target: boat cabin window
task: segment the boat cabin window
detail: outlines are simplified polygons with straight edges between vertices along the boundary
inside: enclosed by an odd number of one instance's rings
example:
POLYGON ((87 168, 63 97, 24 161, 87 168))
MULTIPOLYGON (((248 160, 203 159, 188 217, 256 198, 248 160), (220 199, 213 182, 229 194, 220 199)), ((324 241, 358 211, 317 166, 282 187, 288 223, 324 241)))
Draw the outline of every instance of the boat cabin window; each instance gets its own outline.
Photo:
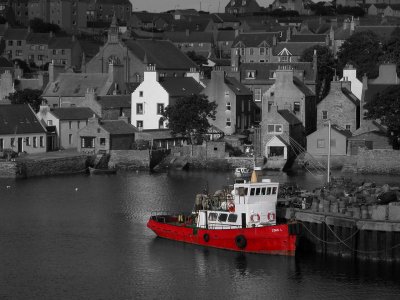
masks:
POLYGON ((261 189, 262 188, 256 188, 256 195, 260 195, 261 189))
POLYGON ((229 214, 221 213, 218 218, 218 221, 222 222, 226 222, 228 215, 229 214))
POLYGON ((236 188, 235 193, 237 195, 242 196, 246 196, 248 193, 248 188, 240 187, 238 188, 236 188))
POLYGON ((273 187, 272 190, 272 194, 276 194, 277 188, 278 187, 273 187))
POLYGON ((211 221, 216 221, 218 216, 218 214, 216 213, 210 213, 208 217, 208 220, 211 221))
POLYGON ((268 187, 267 190, 267 195, 270 195, 271 193, 271 187, 268 187))
POLYGON ((255 188, 251 188, 250 192, 250 196, 254 196, 255 192, 255 188))
POLYGON ((266 187, 263 187, 261 190, 261 194, 264 195, 266 195, 266 187))
POLYGON ((235 214, 229 214, 228 218, 228 222, 236 223, 238 216, 235 214))

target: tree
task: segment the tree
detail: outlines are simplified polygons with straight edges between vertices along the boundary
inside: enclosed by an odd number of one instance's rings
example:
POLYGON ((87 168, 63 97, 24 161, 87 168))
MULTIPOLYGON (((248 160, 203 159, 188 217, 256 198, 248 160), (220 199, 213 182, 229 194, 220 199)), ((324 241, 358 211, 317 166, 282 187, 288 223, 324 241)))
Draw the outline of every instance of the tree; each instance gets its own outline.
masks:
POLYGON ((369 78, 374 78, 378 76, 378 67, 377 63, 379 58, 383 54, 382 49, 382 44, 378 36, 373 31, 363 31, 355 33, 346 40, 341 46, 338 54, 339 66, 340 70, 344 68, 346 64, 352 64, 357 70, 357 76, 361 79, 365 72, 369 78))
POLYGON ((387 126, 390 137, 391 142, 397 142, 398 138, 400 135, 400 117, 399 119, 400 111, 400 86, 390 86, 377 95, 363 106, 367 111, 365 118, 375 120, 379 119, 382 125, 387 126))
POLYGON ((317 53, 317 76, 316 93, 318 100, 323 98, 329 93, 330 83, 333 77, 334 73, 336 69, 336 64, 333 55, 328 47, 319 45, 315 45, 311 47, 306 49, 305 49, 300 58, 300 61, 308 62, 312 62, 315 49, 317 53))
POLYGON ((37 89, 26 89, 18 91, 17 91, 9 95, 9 99, 12 105, 13 104, 27 104, 31 105, 31 106, 35 112, 38 112, 41 104, 44 103, 48 103, 45 99, 41 97, 42 91, 37 89))
POLYGON ((400 27, 396 27, 391 34, 391 35, 388 41, 384 44, 383 49, 383 54, 380 60, 382 62, 386 63, 388 62, 393 63, 397 65, 397 73, 400 73, 400 27))
POLYGON ((206 133, 211 126, 208 119, 216 120, 215 119, 217 104, 214 102, 209 102, 206 95, 192 95, 177 99, 175 103, 166 107, 163 114, 164 119, 168 120, 168 127, 171 131, 173 135, 180 134, 190 140, 191 144, 195 144, 195 141, 200 142, 201 140, 201 136, 206 133))
POLYGON ((192 61, 196 63, 200 70, 204 74, 206 78, 210 78, 211 73, 211 69, 210 68, 206 66, 204 66, 208 64, 207 58, 201 55, 199 55, 194 51, 189 51, 185 53, 192 61))
POLYGON ((42 33, 46 33, 50 32, 57 33, 61 31, 61 29, 57 24, 47 23, 42 20, 43 19, 37 18, 33 18, 29 23, 30 26, 34 33, 35 32, 42 33))

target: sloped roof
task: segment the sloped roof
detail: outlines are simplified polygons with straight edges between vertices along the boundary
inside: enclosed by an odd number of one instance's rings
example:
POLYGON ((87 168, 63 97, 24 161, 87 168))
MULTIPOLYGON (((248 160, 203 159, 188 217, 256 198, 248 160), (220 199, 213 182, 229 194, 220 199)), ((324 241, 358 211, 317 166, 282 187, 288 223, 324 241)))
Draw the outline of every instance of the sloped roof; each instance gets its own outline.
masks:
POLYGON ((240 21, 235 15, 227 13, 213 13, 215 14, 211 14, 212 20, 215 22, 213 23, 233 22, 240 22, 240 21))
POLYGON ((232 41, 232 43, 235 39, 235 31, 233 30, 221 30, 217 32, 217 35, 216 40, 219 41, 232 41))
POLYGON ((305 50, 313 46, 315 44, 310 45, 310 43, 297 43, 287 42, 284 42, 280 43, 274 47, 273 48, 273 55, 275 56, 279 54, 282 50, 286 48, 291 54, 292 55, 297 56, 301 56, 305 50))
POLYGON ((277 70, 281 66, 289 66, 295 70, 294 73, 295 75, 297 71, 304 71, 304 80, 313 80, 314 76, 313 63, 311 62, 293 62, 289 63, 244 63, 240 65, 241 81, 246 80, 246 76, 245 71, 248 70, 256 70, 256 79, 251 82, 255 82, 259 81, 262 82, 268 81, 270 77, 270 73, 277 70))
POLYGON ((350 131, 340 127, 335 124, 333 124, 332 123, 331 128, 334 130, 348 138, 352 136, 352 133, 350 131))
POLYGON ((290 111, 286 109, 282 109, 284 110, 278 110, 278 113, 287 121, 289 125, 292 125, 301 124, 301 121, 290 111))
POLYGON ((154 129, 152 130, 144 130, 138 133, 137 135, 138 139, 149 140, 155 140, 168 139, 172 139, 177 137, 181 137, 181 135, 178 135, 174 136, 171 134, 171 130, 167 129, 154 129))
POLYGON ((361 124, 361 127, 356 130, 353 134, 353 135, 351 139, 357 139, 358 136, 364 134, 368 132, 375 132, 386 135, 387 129, 387 128, 377 122, 373 120, 363 120, 361 124))
POLYGON ((290 42, 295 43, 293 42, 304 43, 325 43, 326 41, 326 35, 324 34, 297 34, 295 35, 291 35, 290 40, 290 42))
POLYGON ((164 32, 163 37, 164 35, 164 39, 167 39, 173 42, 190 42, 213 43, 213 33, 211 32, 201 32, 195 31, 193 32, 189 32, 188 34, 185 32, 164 32))
POLYGON ((9 28, 5 31, 4 35, 4 39, 7 40, 25 40, 28 34, 29 33, 27 28, 9 28))
POLYGON ((170 97, 178 97, 189 96, 194 94, 198 94, 204 89, 197 81, 190 77, 162 77, 159 82, 168 93, 170 97))
POLYGON ((133 134, 138 131, 133 125, 129 124, 122 120, 102 120, 100 123, 101 127, 105 130, 112 135, 120 135, 133 134))
POLYGON ((295 87, 299 88, 302 93, 306 96, 315 96, 315 94, 301 81, 296 77, 293 77, 293 83, 297 86, 295 87))
POLYGON ((231 91, 237 95, 252 95, 252 92, 245 86, 236 79, 237 78, 231 77, 225 77, 225 84, 229 87, 231 91))
POLYGON ((37 133, 45 133, 46 131, 39 121, 32 109, 28 105, 24 104, 11 104, 9 105, 0 105, 0 134, 14 134, 37 133))
POLYGON ((130 108, 131 106, 131 96, 132 95, 129 94, 125 95, 116 95, 98 96, 97 101, 102 105, 103 109, 120 108, 130 108))
POLYGON ((84 97, 86 92, 88 88, 93 88, 97 94, 102 94, 109 90, 111 83, 107 83, 109 75, 106 73, 63 73, 58 75, 57 79, 53 82, 49 83, 43 93, 43 97, 61 96, 80 97, 84 97))
POLYGON ((240 0, 230 0, 226 6, 226 8, 236 8, 249 7, 252 3, 259 7, 259 6, 256 0, 248 0, 244 1, 240 0))
POLYGON ((147 58, 147 62, 151 64, 155 64, 158 69, 182 69, 187 70, 191 68, 196 68, 197 66, 194 62, 178 49, 174 44, 169 41, 153 40, 146 40, 129 40, 125 42, 130 51, 140 60, 143 62, 146 55, 147 58))
POLYGON ((30 32, 26 38, 26 43, 29 44, 49 44, 49 42, 51 39, 51 37, 49 33, 40 33, 30 32))
POLYGON ((164 13, 159 13, 141 12, 132 12, 132 15, 137 17, 142 23, 150 23, 154 22, 159 19, 170 20, 174 19, 172 18, 174 17, 170 14, 164 13))
POLYGON ((51 109, 51 113, 60 120, 86 120, 93 116, 94 113, 90 108, 86 107, 63 107, 59 108, 55 108, 51 109))
POLYGON ((343 93, 354 105, 359 106, 360 104, 360 100, 350 91, 346 88, 342 88, 342 91, 343 93))
POLYGON ((391 4, 387 5, 393 10, 397 10, 396 11, 400 10, 400 4, 391 4))
POLYGON ((204 31, 211 20, 211 17, 208 15, 202 16, 204 15, 200 16, 192 16, 177 20, 174 19, 169 22, 169 24, 166 29, 168 31, 186 31, 187 29, 191 31, 204 31))
POLYGON ((243 43, 246 47, 259 47, 260 43, 267 42, 271 47, 273 43, 273 36, 279 33, 275 33, 270 32, 266 33, 266 32, 261 33, 258 32, 254 33, 242 33, 238 35, 235 39, 232 46, 236 46, 239 42, 243 43))
POLYGON ((74 41, 72 37, 55 37, 51 39, 49 45, 49 49, 70 49, 77 43, 79 43, 79 41, 75 40, 74 41))
POLYGON ((345 40, 350 37, 352 32, 351 33, 350 28, 343 29, 345 28, 342 27, 340 27, 334 31, 334 40, 345 40))

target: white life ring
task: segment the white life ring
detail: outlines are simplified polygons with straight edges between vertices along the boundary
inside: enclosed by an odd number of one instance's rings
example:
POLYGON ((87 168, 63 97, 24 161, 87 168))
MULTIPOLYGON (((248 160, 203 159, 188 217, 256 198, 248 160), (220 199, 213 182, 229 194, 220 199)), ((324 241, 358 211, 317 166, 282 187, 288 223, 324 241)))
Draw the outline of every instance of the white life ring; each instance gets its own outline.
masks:
POLYGON ((269 222, 276 220, 274 219, 276 219, 276 215, 275 212, 270 211, 269 213, 268 211, 267 218, 269 222))
POLYGON ((260 222, 260 214, 256 213, 255 213, 251 215, 250 218, 251 222, 256 223, 260 222))

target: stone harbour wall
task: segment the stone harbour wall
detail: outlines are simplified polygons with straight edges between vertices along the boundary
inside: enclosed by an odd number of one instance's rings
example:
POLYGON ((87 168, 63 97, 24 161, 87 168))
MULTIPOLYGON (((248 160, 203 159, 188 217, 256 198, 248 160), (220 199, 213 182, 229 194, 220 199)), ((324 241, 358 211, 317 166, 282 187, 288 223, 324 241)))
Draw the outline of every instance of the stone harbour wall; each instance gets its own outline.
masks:
POLYGON ((18 171, 18 167, 16 162, 2 161, 0 163, 0 178, 16 178, 17 176, 18 171))
POLYGON ((132 169, 145 169, 150 168, 150 154, 149 150, 111 150, 110 153, 109 167, 115 167, 118 169, 123 169, 127 170, 132 169))

